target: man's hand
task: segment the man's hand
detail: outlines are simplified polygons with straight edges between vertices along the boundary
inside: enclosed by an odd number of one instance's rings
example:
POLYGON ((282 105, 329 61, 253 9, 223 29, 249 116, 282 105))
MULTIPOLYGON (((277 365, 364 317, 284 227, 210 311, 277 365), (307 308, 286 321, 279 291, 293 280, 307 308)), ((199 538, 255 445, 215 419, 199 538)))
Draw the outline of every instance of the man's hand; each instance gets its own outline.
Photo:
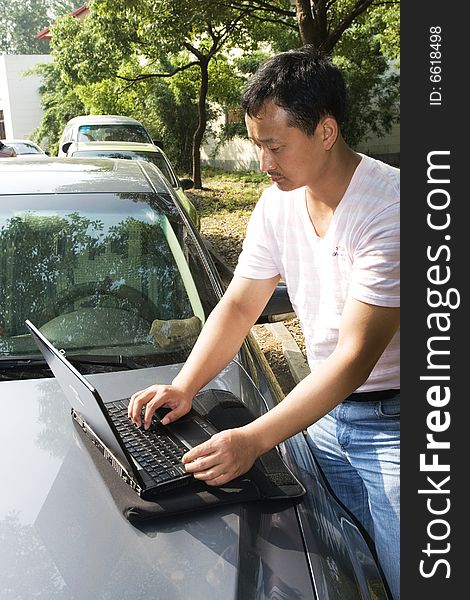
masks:
POLYGON ((172 410, 166 414, 161 423, 165 425, 178 419, 190 411, 193 397, 183 390, 173 385, 160 385, 156 384, 135 393, 131 396, 128 408, 128 417, 139 427, 143 424, 141 419, 142 409, 145 405, 144 429, 149 429, 155 410, 163 406, 168 407, 172 410))
POLYGON ((183 456, 182 460, 187 472, 192 473, 196 479, 204 480, 207 485, 220 486, 245 473, 251 468, 258 455, 258 449, 243 427, 234 429, 224 430, 212 436, 211 439, 193 448, 183 456))

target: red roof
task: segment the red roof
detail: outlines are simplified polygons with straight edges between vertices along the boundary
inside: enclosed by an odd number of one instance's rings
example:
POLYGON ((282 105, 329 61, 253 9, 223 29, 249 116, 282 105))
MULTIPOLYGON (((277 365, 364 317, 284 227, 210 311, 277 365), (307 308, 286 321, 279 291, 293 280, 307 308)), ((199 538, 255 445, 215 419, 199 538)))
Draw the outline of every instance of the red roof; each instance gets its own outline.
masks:
MULTIPOLYGON (((89 10, 88 6, 85 4, 70 13, 70 16, 81 19, 85 17, 88 14, 89 10)), ((49 27, 46 27, 37 34, 36 33, 35 38, 40 39, 51 39, 51 35, 49 27)))

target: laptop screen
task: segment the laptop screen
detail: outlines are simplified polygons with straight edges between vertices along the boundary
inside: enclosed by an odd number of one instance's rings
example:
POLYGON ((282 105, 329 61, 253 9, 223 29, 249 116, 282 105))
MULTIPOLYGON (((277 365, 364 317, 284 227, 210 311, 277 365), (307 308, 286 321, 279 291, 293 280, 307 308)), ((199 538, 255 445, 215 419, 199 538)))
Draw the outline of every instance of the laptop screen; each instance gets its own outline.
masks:
POLYGON ((98 392, 79 372, 41 333, 28 319, 26 324, 30 330, 45 360, 58 381, 71 406, 93 430, 107 447, 130 473, 135 472, 112 428, 105 415, 106 411, 103 401, 98 392))

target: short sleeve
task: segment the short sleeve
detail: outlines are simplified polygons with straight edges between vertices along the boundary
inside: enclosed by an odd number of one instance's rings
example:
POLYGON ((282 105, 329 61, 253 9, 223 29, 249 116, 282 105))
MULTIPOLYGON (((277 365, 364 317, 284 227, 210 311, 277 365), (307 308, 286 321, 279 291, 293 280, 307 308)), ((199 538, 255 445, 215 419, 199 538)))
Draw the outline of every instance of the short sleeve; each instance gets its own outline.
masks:
POLYGON ((399 203, 397 202, 388 206, 373 219, 362 233, 359 242, 354 251, 353 266, 349 295, 361 301, 375 305, 389 307, 400 307, 400 226, 399 203))
POLYGON ((272 246, 274 238, 271 230, 272 228, 266 213, 266 195, 264 192, 255 207, 249 220, 241 254, 240 254, 237 265, 235 269, 235 275, 251 279, 267 279, 275 276, 279 274, 279 268, 274 259, 274 255, 272 246))

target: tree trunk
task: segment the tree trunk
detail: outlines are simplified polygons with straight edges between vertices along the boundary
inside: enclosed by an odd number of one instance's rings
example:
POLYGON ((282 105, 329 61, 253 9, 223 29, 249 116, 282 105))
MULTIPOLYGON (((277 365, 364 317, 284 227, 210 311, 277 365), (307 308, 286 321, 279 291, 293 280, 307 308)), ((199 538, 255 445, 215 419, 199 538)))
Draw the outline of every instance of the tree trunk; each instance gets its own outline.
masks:
POLYGON ((310 0, 296 0, 296 9, 299 31, 303 44, 310 44, 319 49, 324 49, 328 39, 328 31, 327 12, 325 0, 313 0, 313 4, 310 0))
POLYGON ((209 78, 208 73, 208 60, 204 57, 200 59, 201 80, 200 85, 198 103, 198 125, 193 137, 193 148, 192 152, 193 166, 193 173, 194 189, 202 189, 201 166, 201 156, 200 156, 202 140, 206 129, 207 122, 206 101, 208 90, 208 82, 209 78))
POLYGON ((296 0, 296 12, 299 31, 303 44, 311 44, 317 49, 329 54, 331 53, 334 47, 338 42, 343 34, 354 22, 360 15, 366 12, 373 3, 373 0, 358 0, 350 7, 349 12, 345 12, 339 16, 334 21, 332 18, 332 9, 328 5, 327 0, 296 0))

